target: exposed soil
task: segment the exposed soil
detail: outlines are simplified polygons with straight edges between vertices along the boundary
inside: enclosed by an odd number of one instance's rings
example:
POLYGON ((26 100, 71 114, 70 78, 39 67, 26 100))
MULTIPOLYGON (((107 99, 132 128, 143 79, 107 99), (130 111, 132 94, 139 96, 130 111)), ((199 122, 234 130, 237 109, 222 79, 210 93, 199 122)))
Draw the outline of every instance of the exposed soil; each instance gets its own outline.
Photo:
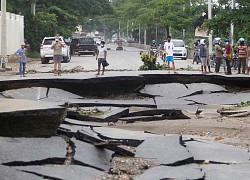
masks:
POLYGON ((202 138, 209 139, 219 142, 233 145, 238 147, 245 148, 250 150, 250 117, 233 118, 225 117, 215 117, 203 116, 205 117, 199 116, 200 117, 195 116, 191 116, 191 119, 187 120, 168 120, 149 122, 137 122, 130 124, 117 123, 113 128, 118 128, 130 130, 143 131, 147 131, 158 134, 176 134, 198 136, 202 138))

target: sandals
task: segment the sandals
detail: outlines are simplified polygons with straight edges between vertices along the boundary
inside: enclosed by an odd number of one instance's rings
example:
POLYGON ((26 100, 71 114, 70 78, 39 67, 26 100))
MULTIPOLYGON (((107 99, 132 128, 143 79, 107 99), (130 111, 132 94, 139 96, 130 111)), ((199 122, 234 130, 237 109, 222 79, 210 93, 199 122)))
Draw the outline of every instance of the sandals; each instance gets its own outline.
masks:
POLYGON ((58 72, 55 68, 54 71, 54 76, 58 76, 56 75, 61 76, 61 70, 58 70, 58 72))

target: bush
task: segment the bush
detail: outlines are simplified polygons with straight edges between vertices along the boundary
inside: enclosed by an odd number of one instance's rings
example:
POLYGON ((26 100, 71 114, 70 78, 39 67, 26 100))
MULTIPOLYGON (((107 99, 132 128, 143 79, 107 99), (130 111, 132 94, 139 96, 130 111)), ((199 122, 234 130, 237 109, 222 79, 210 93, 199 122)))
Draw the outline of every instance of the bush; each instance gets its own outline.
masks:
POLYGON ((140 53, 141 55, 141 60, 142 60, 144 64, 141 66, 140 66, 139 70, 163 70, 167 69, 167 65, 166 64, 160 65, 160 63, 156 63, 157 58, 153 56, 149 53, 140 53))
POLYGON ((40 53, 35 51, 36 52, 28 52, 28 58, 40 58, 40 53))

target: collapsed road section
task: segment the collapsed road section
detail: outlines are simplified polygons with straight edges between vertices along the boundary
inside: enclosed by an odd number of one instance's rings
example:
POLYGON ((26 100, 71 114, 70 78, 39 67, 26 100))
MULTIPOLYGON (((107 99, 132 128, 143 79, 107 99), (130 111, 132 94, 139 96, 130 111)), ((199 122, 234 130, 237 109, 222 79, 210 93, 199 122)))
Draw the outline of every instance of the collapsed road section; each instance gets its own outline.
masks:
POLYGON ((202 79, 193 79, 194 83, 179 83, 178 79, 181 75, 176 76, 170 81, 177 80, 177 82, 152 82, 156 75, 132 77, 133 84, 127 76, 125 81, 121 81, 117 85, 118 77, 112 84, 112 78, 100 78, 93 84, 94 80, 87 80, 85 84, 79 85, 84 81, 65 79, 40 80, 32 79, 7 81, 1 86, 0 105, 0 175, 6 179, 50 179, 55 180, 90 179, 94 180, 105 179, 134 179, 138 180, 167 179, 190 179, 205 180, 216 179, 227 180, 239 178, 243 180, 249 178, 250 156, 248 150, 203 139, 196 136, 189 136, 178 134, 162 134, 151 131, 136 131, 120 129, 119 127, 139 123, 166 121, 170 123, 183 120, 188 123, 193 116, 202 116, 207 113, 211 114, 215 117, 240 112, 248 113, 249 109, 225 110, 250 99, 250 93, 245 84, 235 89, 235 82, 230 89, 228 84, 216 84, 196 82, 202 79), (102 81, 101 85, 97 87, 95 83, 102 81), (107 79, 110 83, 106 84, 107 79))

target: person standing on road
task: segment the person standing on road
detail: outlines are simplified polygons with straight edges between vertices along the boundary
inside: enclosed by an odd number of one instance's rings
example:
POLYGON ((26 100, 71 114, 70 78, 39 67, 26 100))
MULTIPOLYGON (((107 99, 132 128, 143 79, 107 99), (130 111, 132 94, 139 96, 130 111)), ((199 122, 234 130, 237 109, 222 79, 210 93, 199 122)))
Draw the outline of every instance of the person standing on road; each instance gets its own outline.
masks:
POLYGON ((208 72, 211 73, 212 73, 211 68, 210 56, 209 51, 209 41, 206 41, 207 57, 206 60, 207 58, 207 62, 208 72))
POLYGON ((105 46, 105 42, 103 41, 101 41, 101 45, 98 48, 96 56, 96 60, 98 60, 98 71, 96 75, 100 75, 101 65, 102 65, 102 73, 101 75, 104 75, 105 67, 107 63, 107 50, 105 46))
POLYGON ((231 43, 230 45, 230 41, 228 38, 224 41, 226 42, 225 53, 225 57, 227 69, 226 72, 227 75, 231 75, 232 74, 231 71, 231 62, 233 54, 233 49, 231 43))
POLYGON ((219 73, 221 64, 223 59, 223 51, 220 44, 220 40, 215 40, 215 61, 216 59, 215 72, 218 73, 219 73))
POLYGON ((204 39, 201 40, 200 53, 201 63, 201 67, 202 73, 207 73, 207 67, 206 69, 207 65, 207 53, 206 40, 204 39))
POLYGON ((166 42, 168 41, 165 39, 164 38, 164 43, 162 45, 162 57, 161 57, 165 64, 166 60, 166 51, 164 47, 166 42))
POLYGON ((194 44, 194 52, 193 63, 192 63, 193 65, 196 60, 196 64, 199 64, 201 60, 200 57, 200 40, 197 40, 194 44))
POLYGON ((16 51, 15 54, 19 59, 20 66, 19 67, 19 71, 20 77, 26 77, 25 72, 26 65, 27 63, 27 51, 26 53, 25 43, 21 43, 21 48, 16 51))
POLYGON ((171 43, 171 36, 168 36, 167 41, 166 43, 165 41, 164 47, 166 54, 166 61, 168 64, 168 73, 170 73, 170 62, 172 62, 172 68, 174 73, 176 73, 175 68, 173 53, 173 51, 174 45, 172 41, 171 43))
POLYGON ((248 44, 247 57, 247 62, 248 60, 247 67, 247 75, 249 75, 250 69, 250 44, 248 44))
POLYGON ((238 74, 240 74, 241 70, 241 65, 242 67, 242 74, 245 74, 246 67, 247 51, 247 46, 245 44, 245 40, 244 38, 240 38, 239 40, 239 44, 237 52, 238 54, 238 74))
POLYGON ((55 36, 55 41, 52 42, 51 49, 55 50, 54 51, 53 55, 54 65, 54 75, 55 77, 58 73, 58 75, 61 76, 61 63, 63 59, 63 56, 62 49, 64 46, 64 44, 60 41, 59 36, 55 36))

